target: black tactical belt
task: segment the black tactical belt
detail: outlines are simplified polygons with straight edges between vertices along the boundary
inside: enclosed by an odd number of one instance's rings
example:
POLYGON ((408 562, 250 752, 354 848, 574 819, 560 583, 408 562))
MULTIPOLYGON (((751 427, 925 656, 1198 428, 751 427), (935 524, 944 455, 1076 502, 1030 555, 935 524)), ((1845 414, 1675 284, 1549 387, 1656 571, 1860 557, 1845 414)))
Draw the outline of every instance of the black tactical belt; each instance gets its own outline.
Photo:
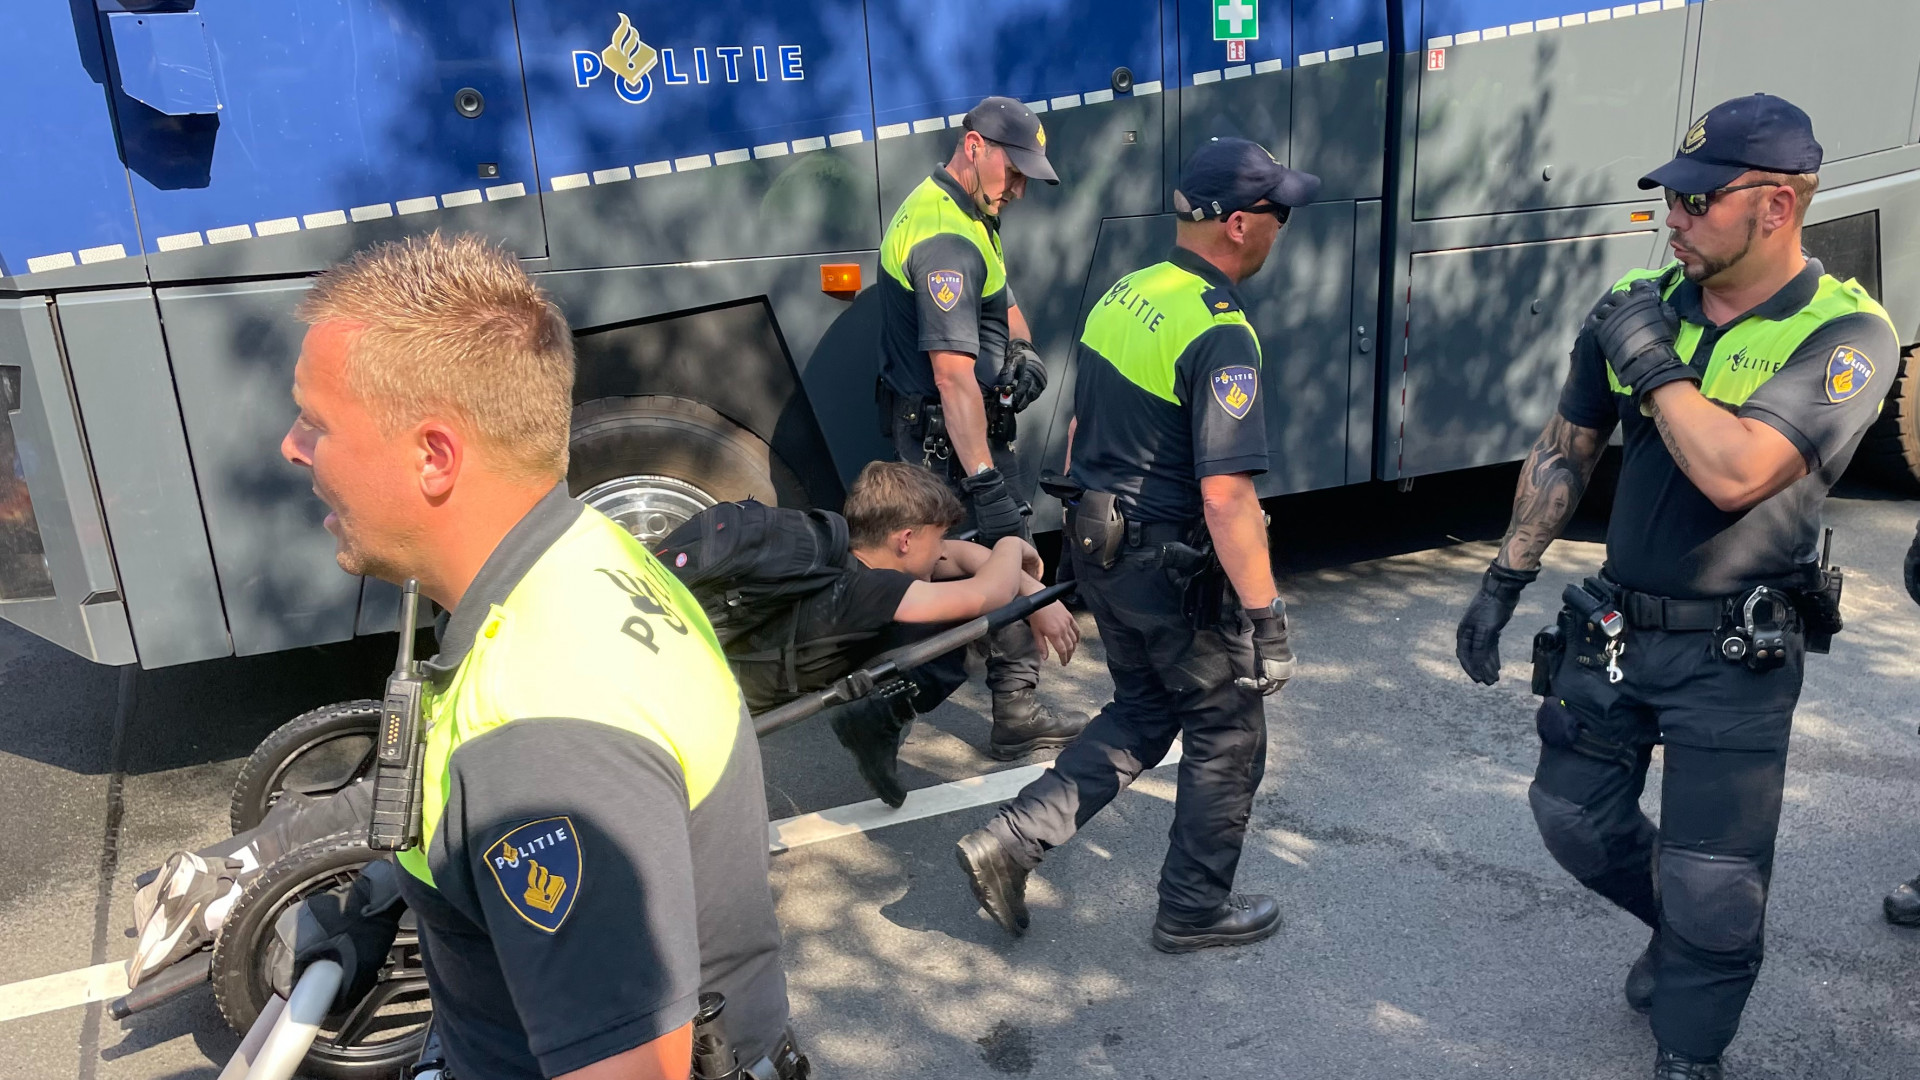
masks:
POLYGON ((1722 626, 1730 606, 1737 597, 1706 599, 1679 599, 1663 597, 1621 588, 1619 592, 1618 603, 1631 628, 1682 632, 1715 630, 1722 626))
POLYGON ((1150 546, 1172 542, 1185 542, 1193 535, 1195 526, 1193 522, 1156 522, 1144 523, 1128 521, 1126 525, 1126 544, 1131 547, 1150 546))

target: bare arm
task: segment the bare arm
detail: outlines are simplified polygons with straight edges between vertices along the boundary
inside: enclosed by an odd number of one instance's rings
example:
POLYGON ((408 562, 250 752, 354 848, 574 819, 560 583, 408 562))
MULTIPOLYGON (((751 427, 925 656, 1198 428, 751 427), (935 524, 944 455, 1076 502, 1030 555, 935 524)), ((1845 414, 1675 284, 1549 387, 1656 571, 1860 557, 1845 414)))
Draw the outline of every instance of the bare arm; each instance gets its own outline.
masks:
POLYGON ((939 390, 948 439, 959 457, 964 471, 968 476, 993 465, 986 437, 986 419, 984 401, 975 372, 975 358, 966 354, 946 351, 932 351, 930 355, 936 383, 939 390))
POLYGON ((1207 475, 1200 479, 1204 515, 1216 553, 1243 606, 1249 610, 1267 607, 1277 595, 1270 562, 1264 515, 1260 507, 1251 475, 1247 474, 1207 475))
POLYGON ((1676 464, 1687 477, 1719 510, 1733 513, 1749 509, 1804 477, 1808 471, 1804 455, 1783 434, 1761 420, 1737 416, 1702 395, 1693 383, 1678 380, 1656 388, 1646 397, 1653 421, 1676 464))
POLYGON ((687 1080, 691 1071, 692 1024, 688 1023, 664 1036, 581 1069, 563 1074, 558 1080, 687 1080))
POLYGON ((989 556, 970 577, 947 581, 915 581, 905 593, 894 615, 896 621, 908 623, 939 623, 975 618, 1005 605, 1019 595, 1027 578, 1022 569, 1025 556, 1032 549, 1018 537, 1007 537, 998 542, 989 556))
POLYGON ((1610 433, 1574 425, 1556 411, 1532 448, 1519 477, 1511 522, 1494 562, 1510 570, 1537 571, 1545 550, 1560 534, 1576 510, 1610 433))
POLYGON ((1030 328, 1020 308, 1015 305, 1008 308, 1008 325, 1010 338, 1017 339, 1032 340, 1030 328))
POLYGON ((1071 472, 1072 453, 1074 438, 1077 432, 1077 416, 1070 417, 1065 456, 1063 464, 1063 472, 1071 472))

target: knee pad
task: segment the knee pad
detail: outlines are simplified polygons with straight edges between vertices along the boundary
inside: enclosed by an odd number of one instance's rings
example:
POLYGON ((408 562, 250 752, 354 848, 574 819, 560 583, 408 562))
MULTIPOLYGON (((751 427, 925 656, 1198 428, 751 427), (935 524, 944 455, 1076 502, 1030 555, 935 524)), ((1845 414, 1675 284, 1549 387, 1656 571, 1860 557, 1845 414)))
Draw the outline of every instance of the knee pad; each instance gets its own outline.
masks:
POLYGON ((1611 866, 1605 837, 1584 809, 1576 804, 1544 790, 1537 781, 1530 785, 1528 797, 1541 837, 1549 852, 1565 870, 1583 882, 1604 873, 1611 866))
POLYGON ((1709 953, 1754 953, 1760 948, 1767 891, 1758 862, 1746 857, 1707 854, 1683 848, 1663 847, 1657 864, 1662 916, 1667 926, 1686 943, 1709 953))

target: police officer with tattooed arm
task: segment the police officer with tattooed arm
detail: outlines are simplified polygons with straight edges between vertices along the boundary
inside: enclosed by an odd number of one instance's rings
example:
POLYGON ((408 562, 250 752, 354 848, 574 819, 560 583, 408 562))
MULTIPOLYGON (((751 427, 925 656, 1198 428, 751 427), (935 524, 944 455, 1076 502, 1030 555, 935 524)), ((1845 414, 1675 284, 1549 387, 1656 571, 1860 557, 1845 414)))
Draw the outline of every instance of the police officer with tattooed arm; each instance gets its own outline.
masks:
POLYGON ((753 1080, 797 1080, 808 1068, 794 1047, 768 875, 767 818, 755 730, 708 622, 688 592, 623 528, 568 496, 565 478, 573 377, 573 340, 564 318, 511 257, 478 239, 434 236, 375 247, 317 279, 300 308, 309 327, 293 377, 298 416, 281 447, 286 459, 309 471, 343 570, 396 582, 410 580, 451 614, 424 675, 418 841, 345 886, 310 898, 281 933, 294 968, 327 956, 347 970, 336 1012, 362 1008, 406 909, 416 916, 446 1080, 686 1080, 692 1067, 696 1011, 721 994, 725 1037, 753 1080))
POLYGON ((1567 589, 1558 623, 1536 638, 1536 690, 1546 694, 1536 720, 1543 746, 1529 800, 1547 851, 1580 882, 1644 923, 1652 935, 1624 984, 1628 1005, 1651 1016, 1657 1080, 1717 1080, 1762 960, 1764 916, 1783 791, 1789 733, 1807 652, 1823 652, 1838 626, 1839 575, 1825 566, 1821 509, 1886 395, 1899 355, 1888 315, 1853 281, 1838 282, 1802 252, 1801 231, 1823 156, 1806 113, 1782 99, 1759 93, 1719 104, 1688 130, 1676 157, 1639 182, 1665 189, 1673 264, 1627 274, 1594 308, 1576 339, 1558 409, 1523 466, 1512 524, 1458 628, 1458 657, 1470 677, 1491 685, 1499 676, 1498 640, 1523 587, 1538 575, 1542 553, 1569 520, 1614 427, 1623 428, 1624 456, 1607 539, 1607 560, 1597 575, 1567 589), (1653 746, 1665 744, 1659 825, 1638 809, 1653 746))
MULTIPOLYGON (((1017 416, 1047 388, 1047 370, 1030 342, 1030 330, 1013 294, 1000 242, 1000 214, 1010 202, 1023 196, 1029 178, 1059 183, 1046 155, 1046 130, 1031 110, 1013 98, 987 97, 965 115, 951 158, 906 196, 881 242, 883 312, 878 396, 882 431, 892 440, 898 460, 931 469, 950 485, 968 509, 980 541, 989 546, 1008 535, 1032 540, 1027 508, 1017 496, 1027 485, 1015 455, 1017 416)), ((1000 760, 1071 741, 1086 724, 1085 716, 1041 708, 1036 696, 1041 654, 1026 623, 1015 622, 990 635, 987 671, 993 718, 987 753, 1000 760)))
POLYGON ((1114 696, 1078 740, 984 827, 962 838, 956 854, 983 909, 1016 936, 1030 924, 1024 889, 1029 872, 1147 769, 1159 765, 1177 735, 1183 743, 1173 821, 1150 941, 1165 953, 1254 943, 1273 935, 1281 919, 1273 896, 1234 892, 1238 860, 1266 757, 1265 698, 1279 691, 1294 673, 1285 612, 1272 576, 1265 521, 1252 478, 1270 466, 1261 392, 1261 346, 1236 286, 1263 267, 1293 208, 1312 202, 1320 180, 1280 165, 1257 143, 1226 137, 1205 143, 1186 165, 1176 196, 1176 245, 1165 260, 1125 276, 1094 304, 1077 350, 1076 423, 1070 477, 1044 482, 1070 506, 1066 541, 1080 592, 1099 626, 1114 696))

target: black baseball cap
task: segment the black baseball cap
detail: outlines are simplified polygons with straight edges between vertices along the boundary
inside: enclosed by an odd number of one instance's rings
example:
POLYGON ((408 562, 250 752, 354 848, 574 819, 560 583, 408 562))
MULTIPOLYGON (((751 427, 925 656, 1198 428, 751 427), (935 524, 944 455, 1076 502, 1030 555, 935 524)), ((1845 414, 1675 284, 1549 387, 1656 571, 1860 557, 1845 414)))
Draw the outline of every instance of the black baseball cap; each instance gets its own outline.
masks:
POLYGON ((1732 184, 1742 173, 1751 170, 1789 174, 1817 173, 1824 153, 1814 137, 1810 117, 1800 108, 1777 96, 1758 93, 1722 102, 1696 121, 1686 134, 1674 159, 1639 180, 1641 190, 1664 187, 1683 194, 1704 194, 1732 184))
POLYGON ((1046 157, 1046 135, 1043 126, 1031 109, 1017 99, 1000 96, 991 96, 983 100, 965 115, 962 127, 1002 146, 1016 169, 1025 176, 1057 185, 1060 181, 1046 157))
POLYGON ((1290 208, 1311 204, 1321 185, 1319 177, 1281 165, 1260 145, 1242 138, 1216 138, 1201 146, 1187 162, 1175 195, 1175 208, 1183 218, 1198 221, 1210 218, 1222 218, 1267 199, 1290 208))

